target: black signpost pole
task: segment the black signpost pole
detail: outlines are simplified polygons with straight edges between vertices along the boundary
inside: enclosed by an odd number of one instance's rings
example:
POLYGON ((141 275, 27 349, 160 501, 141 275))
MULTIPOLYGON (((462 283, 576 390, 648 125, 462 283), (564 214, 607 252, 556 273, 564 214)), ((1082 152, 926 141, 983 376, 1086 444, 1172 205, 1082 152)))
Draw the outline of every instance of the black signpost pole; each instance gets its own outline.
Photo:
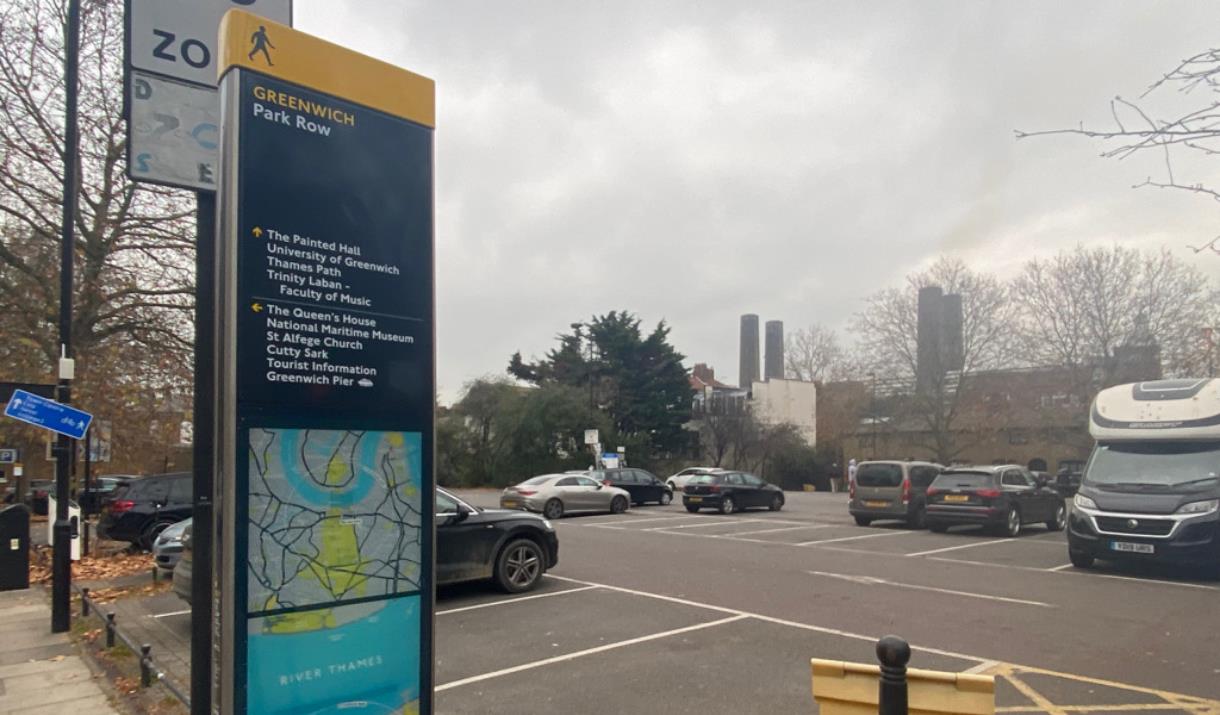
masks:
MULTIPOLYGON (((78 146, 77 103, 80 8, 80 0, 69 0, 65 33, 65 125, 63 155, 63 190, 59 325, 60 359, 71 359, 72 298, 73 288, 74 229, 78 171, 78 146)), ((54 537, 52 579, 52 632, 60 633, 70 629, 71 530, 68 513, 71 443, 68 437, 61 434, 58 438, 56 469, 56 511, 53 532, 54 537)), ((70 402, 69 379, 61 369, 58 384, 58 399, 64 403, 70 402)))
POLYGON ((92 442, 92 427, 86 432, 84 444, 84 458, 83 491, 79 500, 81 505, 82 556, 89 556, 90 538, 89 532, 90 528, 89 517, 93 510, 95 496, 91 490, 92 442))
POLYGON ((192 552, 191 670, 191 715, 210 715, 212 690, 212 562, 213 508, 215 375, 214 370, 215 324, 214 320, 216 239, 215 230, 216 197, 214 193, 201 191, 197 193, 196 264, 196 318, 193 427, 194 501, 191 544, 192 552))

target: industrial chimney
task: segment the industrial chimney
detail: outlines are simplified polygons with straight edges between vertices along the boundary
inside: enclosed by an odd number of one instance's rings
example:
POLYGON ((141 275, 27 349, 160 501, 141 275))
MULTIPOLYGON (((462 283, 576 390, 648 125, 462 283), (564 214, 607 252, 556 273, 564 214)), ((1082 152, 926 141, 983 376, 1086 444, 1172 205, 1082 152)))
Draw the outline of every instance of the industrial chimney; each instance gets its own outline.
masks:
POLYGON ((753 382, 758 381, 760 365, 759 354, 760 337, 759 330, 759 316, 755 314, 746 314, 741 316, 740 329, 739 388, 751 391, 753 382))
POLYGON ((942 289, 937 286, 928 286, 920 289, 918 295, 917 320, 917 356, 916 375, 917 389, 923 391, 936 384, 944 374, 944 368, 941 357, 943 342, 944 297, 942 289))
POLYGON ((964 366, 963 319, 963 309, 962 296, 958 294, 944 294, 942 305, 942 349, 941 356, 945 370, 954 371, 961 371, 964 366))
POLYGON ((765 379, 784 379, 784 346, 783 325, 782 321, 768 321, 765 325, 765 342, 766 346, 765 359, 765 379))

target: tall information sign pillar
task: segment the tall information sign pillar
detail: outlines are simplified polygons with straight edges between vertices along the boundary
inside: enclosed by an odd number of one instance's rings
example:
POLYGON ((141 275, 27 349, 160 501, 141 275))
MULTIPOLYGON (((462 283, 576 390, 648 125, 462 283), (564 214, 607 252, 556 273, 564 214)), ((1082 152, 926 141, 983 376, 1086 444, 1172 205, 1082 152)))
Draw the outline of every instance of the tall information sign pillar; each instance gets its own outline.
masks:
POLYGON ((222 117, 217 294, 217 534, 216 710, 227 715, 294 713, 432 713, 434 353, 433 139, 434 82, 236 9, 225 16, 220 33, 222 117))

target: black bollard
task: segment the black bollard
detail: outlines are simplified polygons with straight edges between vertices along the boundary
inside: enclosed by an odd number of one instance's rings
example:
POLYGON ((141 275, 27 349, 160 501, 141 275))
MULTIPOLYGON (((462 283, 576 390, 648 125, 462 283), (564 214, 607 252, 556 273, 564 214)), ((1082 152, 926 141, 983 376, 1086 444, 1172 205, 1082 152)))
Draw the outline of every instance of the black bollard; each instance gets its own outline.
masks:
POLYGON ((81 611, 82 617, 86 617, 90 615, 89 596, 89 588, 86 587, 81 589, 81 611))
POLYGON ((151 656, 151 644, 142 644, 140 648, 141 654, 140 662, 141 682, 142 687, 146 688, 151 687, 153 680, 153 672, 151 656))
POLYGON ((906 667, 911 655, 910 645, 904 640, 895 636, 885 636, 877 642, 876 651, 880 664, 879 701, 879 715, 908 715, 908 691, 906 675, 906 667))
POLYGON ((106 630, 105 641, 107 650, 115 647, 115 641, 116 629, 115 624, 116 614, 112 612, 106 614, 106 622, 105 626, 106 630))

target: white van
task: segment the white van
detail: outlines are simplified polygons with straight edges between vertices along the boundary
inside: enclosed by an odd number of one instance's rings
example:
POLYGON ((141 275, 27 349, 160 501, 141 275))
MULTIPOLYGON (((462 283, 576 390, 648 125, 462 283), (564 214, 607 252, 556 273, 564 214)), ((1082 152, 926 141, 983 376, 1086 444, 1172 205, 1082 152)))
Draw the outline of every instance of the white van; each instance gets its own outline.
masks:
POLYGON ((1159 380, 1118 386, 1099 392, 1090 414, 1090 434, 1097 441, 1072 504, 1068 535, 1070 561, 1079 568, 1089 568, 1096 560, 1153 561, 1205 566, 1220 573, 1220 379, 1159 380))

